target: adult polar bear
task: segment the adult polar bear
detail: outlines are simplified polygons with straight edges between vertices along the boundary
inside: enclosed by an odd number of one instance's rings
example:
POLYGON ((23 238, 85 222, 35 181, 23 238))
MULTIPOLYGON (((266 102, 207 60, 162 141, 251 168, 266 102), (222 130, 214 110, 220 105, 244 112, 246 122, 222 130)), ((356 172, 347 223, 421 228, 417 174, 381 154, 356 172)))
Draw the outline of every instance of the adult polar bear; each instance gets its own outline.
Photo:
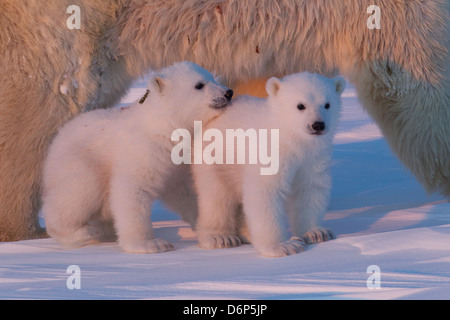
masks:
POLYGON ((339 72, 355 84, 360 100, 381 128, 393 150, 426 188, 450 196, 450 53, 450 4, 448 0, 415 1, 365 0, 280 0, 204 0, 167 1, 155 0, 69 0, 25 1, 1 0, 0 8, 0 157, 0 241, 40 237, 37 215, 40 204, 40 179, 42 164, 49 142, 63 123, 82 111, 110 106, 120 98, 133 80, 151 68, 160 68, 181 60, 190 60, 223 76, 228 86, 235 87, 252 80, 304 71, 317 72, 330 76, 339 72), (377 4, 381 11, 381 30, 367 28, 367 7, 377 4), (66 20, 71 17, 66 8, 77 5, 81 14, 80 29, 68 29, 66 20))

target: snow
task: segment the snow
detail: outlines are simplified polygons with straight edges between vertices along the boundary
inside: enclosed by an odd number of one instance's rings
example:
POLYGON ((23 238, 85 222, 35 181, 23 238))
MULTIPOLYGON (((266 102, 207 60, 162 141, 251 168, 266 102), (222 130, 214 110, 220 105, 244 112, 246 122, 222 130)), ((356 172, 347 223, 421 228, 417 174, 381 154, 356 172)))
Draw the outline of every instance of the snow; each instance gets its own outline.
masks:
MULTIPOLYGON (((309 246, 305 252, 282 258, 266 258, 259 255, 250 244, 234 248, 209 251, 198 247, 195 233, 174 214, 169 212, 159 203, 155 204, 153 218, 156 236, 171 241, 176 251, 149 255, 127 254, 122 252, 116 243, 106 243, 75 249, 64 249, 52 239, 45 239, 0 243, 0 299, 450 299, 450 203, 442 196, 435 194, 427 195, 421 186, 391 152, 377 127, 360 106, 354 88, 350 86, 344 93, 342 116, 334 147, 334 159, 332 168, 333 186, 329 210, 325 217, 324 226, 332 229, 338 235, 336 240, 309 246), (79 265, 81 289, 68 289, 66 282, 71 275, 65 272, 70 265, 79 265), (380 267, 380 289, 369 289, 366 282, 372 274, 366 271, 371 264, 380 267)), ((117 107, 125 106, 138 99, 145 93, 145 80, 136 82, 117 107)))

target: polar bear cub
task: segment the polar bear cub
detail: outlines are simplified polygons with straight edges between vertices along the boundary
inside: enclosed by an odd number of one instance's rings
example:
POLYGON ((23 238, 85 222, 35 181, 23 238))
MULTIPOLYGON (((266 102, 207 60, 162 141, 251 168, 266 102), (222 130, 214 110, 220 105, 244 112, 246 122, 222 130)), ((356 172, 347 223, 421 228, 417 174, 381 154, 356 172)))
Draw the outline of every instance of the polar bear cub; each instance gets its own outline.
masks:
MULTIPOLYGON (((261 164, 202 164, 193 166, 193 175, 198 196, 199 214, 197 228, 200 246, 208 249, 238 246, 242 239, 239 233, 241 222, 238 212, 243 211, 252 243, 263 255, 276 257, 297 253, 304 250, 305 243, 315 243, 333 238, 333 234, 328 230, 318 226, 328 205, 331 183, 329 170, 332 150, 332 140, 337 124, 341 106, 340 96, 345 87, 345 80, 339 77, 331 79, 316 74, 300 73, 287 76, 283 79, 271 78, 266 83, 268 99, 260 99, 247 96, 236 98, 229 109, 220 117, 210 122, 207 127, 219 130, 226 136, 226 131, 231 129, 256 130, 278 129, 279 141, 270 139, 268 149, 279 153, 279 166, 275 175, 261 175, 261 164), (289 239, 285 222, 289 222, 293 237, 289 239)), ((234 141, 227 140, 222 153, 229 154, 231 148, 237 150, 234 141)))
POLYGON ((174 130, 180 128, 193 130, 193 124, 196 119, 207 122, 221 114, 223 110, 230 102, 233 92, 217 83, 209 72, 192 63, 182 62, 162 70, 160 74, 153 75, 149 82, 149 95, 145 101, 125 108, 91 111, 76 117, 62 128, 50 146, 43 173, 43 212, 48 233, 64 245, 71 246, 81 246, 118 237, 119 244, 124 251, 134 253, 151 253, 172 250, 172 245, 161 239, 155 239, 150 218, 152 202, 159 197, 168 182, 175 167, 170 158, 172 146, 171 135, 174 130))

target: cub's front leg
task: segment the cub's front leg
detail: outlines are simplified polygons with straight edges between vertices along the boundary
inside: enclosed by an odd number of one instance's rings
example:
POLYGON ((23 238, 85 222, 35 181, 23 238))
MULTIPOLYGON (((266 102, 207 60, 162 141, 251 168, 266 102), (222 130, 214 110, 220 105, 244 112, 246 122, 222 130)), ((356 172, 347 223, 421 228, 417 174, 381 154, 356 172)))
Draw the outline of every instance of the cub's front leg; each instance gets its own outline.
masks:
POLYGON ((193 170, 195 186, 198 196, 198 204, 199 212, 196 229, 197 234, 200 247, 207 249, 213 249, 235 247, 241 245, 241 240, 238 235, 237 209, 239 204, 238 198, 235 192, 219 179, 212 166, 202 165, 194 165, 193 170))
POLYGON ((289 239, 284 223, 285 217, 285 211, 284 200, 279 187, 273 185, 273 181, 270 181, 270 177, 265 176, 258 179, 249 179, 244 183, 243 194, 243 208, 247 221, 252 243, 255 247, 262 255, 270 257, 280 257, 295 254, 304 251, 306 244, 301 238, 295 236, 289 239))
POLYGON ((164 240, 155 238, 151 220, 151 205, 156 196, 149 190, 136 183, 139 178, 119 175, 115 177, 111 180, 111 188, 110 192, 111 210, 115 223, 120 247, 126 252, 133 253, 155 253, 168 251, 173 249, 172 245, 164 240))
POLYGON ((298 171, 293 182, 292 193, 287 200, 287 210, 290 220, 291 227, 294 235, 303 239, 306 243, 310 244, 317 243, 329 240, 336 238, 330 229, 320 227, 329 202, 330 191, 331 187, 331 178, 328 170, 315 170, 311 170, 316 174, 311 174, 307 172, 298 171))

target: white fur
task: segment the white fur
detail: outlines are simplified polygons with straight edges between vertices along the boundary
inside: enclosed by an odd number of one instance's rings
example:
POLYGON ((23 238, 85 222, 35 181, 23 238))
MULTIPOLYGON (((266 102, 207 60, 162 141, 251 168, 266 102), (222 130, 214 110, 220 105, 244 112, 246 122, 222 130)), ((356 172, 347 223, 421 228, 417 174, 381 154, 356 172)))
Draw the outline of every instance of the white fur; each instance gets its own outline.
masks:
POLYGON ((217 128, 223 132, 227 129, 237 128, 248 129, 279 129, 279 172, 274 175, 260 175, 260 165, 234 164, 193 165, 193 173, 195 184, 199 197, 199 215, 197 228, 200 246, 211 249, 236 246, 241 243, 239 213, 241 204, 250 233, 251 241, 262 254, 268 256, 281 256, 298 253, 303 250, 305 242, 310 243, 323 241, 333 237, 331 231, 318 227, 327 206, 331 185, 329 170, 333 137, 336 127, 341 106, 340 97, 346 82, 341 78, 330 79, 316 74, 300 73, 282 79, 272 78, 267 81, 266 88, 269 96, 266 100, 246 96, 235 99, 231 107, 220 117, 209 123, 208 128, 217 128), (325 123, 324 135, 313 135, 312 124, 317 121, 325 123), (286 216, 287 212, 293 238, 289 239, 284 223, 286 216), (298 110, 298 104, 304 104, 306 110, 298 110), (323 108, 327 102, 331 105, 329 109, 323 108))
MULTIPOLYGON (((91 111, 77 117, 62 128, 50 147, 43 174, 44 195, 43 200, 43 211, 48 233, 63 244, 70 246, 80 246, 101 241, 114 239, 117 231, 119 243, 123 250, 134 253, 145 253, 162 252, 172 249, 172 245, 162 239, 155 239, 150 218, 152 202, 177 184, 174 179, 180 169, 172 163, 170 156, 173 145, 170 139, 173 130, 180 128, 192 129, 194 120, 208 121, 220 115, 222 107, 226 106, 229 102, 225 96, 227 88, 216 83, 210 73, 195 64, 184 62, 163 70, 161 74, 154 75, 149 82, 150 93, 143 104, 137 103, 127 108, 91 111), (203 89, 194 88, 199 81, 205 84, 203 89)), ((193 213, 188 219, 196 218, 193 213)), ((188 207, 187 211, 197 209, 188 207)))

